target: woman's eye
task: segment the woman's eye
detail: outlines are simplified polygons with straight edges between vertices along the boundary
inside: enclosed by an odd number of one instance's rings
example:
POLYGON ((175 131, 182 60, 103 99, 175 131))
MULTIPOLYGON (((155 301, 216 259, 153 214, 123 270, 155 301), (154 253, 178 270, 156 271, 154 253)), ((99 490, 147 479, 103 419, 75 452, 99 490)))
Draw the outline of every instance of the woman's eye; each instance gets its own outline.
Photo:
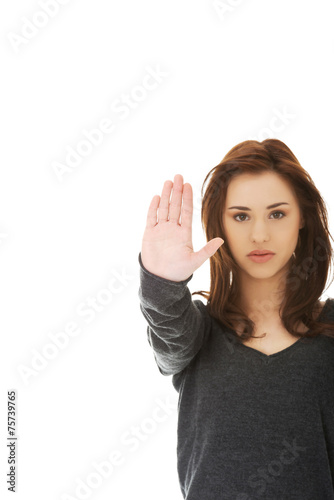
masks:
MULTIPOLYGON (((284 217, 286 215, 282 212, 280 211, 276 211, 274 212, 273 212, 269 215, 274 215, 278 214, 282 215, 279 217, 275 217, 273 218, 278 220, 284 217)), ((239 222, 242 222, 246 219, 239 220, 241 219, 237 219, 237 217, 247 217, 247 214, 243 213, 242 213, 235 215, 233 218, 239 222)))
POLYGON ((247 215, 245 214, 238 214, 234 216, 234 219, 238 221, 241 222, 243 221, 238 220, 237 217, 244 217, 247 215))
POLYGON ((286 215, 284 213, 280 211, 276 211, 276 212, 271 213, 274 214, 281 214, 282 216, 283 217, 278 217, 278 219, 280 219, 284 217, 286 215))

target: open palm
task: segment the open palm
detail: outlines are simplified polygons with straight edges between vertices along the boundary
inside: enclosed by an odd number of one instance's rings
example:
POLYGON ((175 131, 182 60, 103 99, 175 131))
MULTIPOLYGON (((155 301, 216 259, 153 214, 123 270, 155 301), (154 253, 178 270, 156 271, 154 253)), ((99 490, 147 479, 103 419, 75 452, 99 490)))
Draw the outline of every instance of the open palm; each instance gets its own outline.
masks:
POLYGON ((222 238, 216 237, 209 242, 199 251, 194 253, 192 239, 193 195, 192 188, 189 183, 183 184, 183 175, 177 174, 174 178, 174 183, 168 180, 164 183, 161 196, 155 195, 152 199, 148 211, 145 230, 142 241, 141 257, 144 267, 150 272, 160 277, 174 281, 184 281, 210 257, 216 252, 223 242, 222 238), (172 196, 170 197, 173 188, 172 196))

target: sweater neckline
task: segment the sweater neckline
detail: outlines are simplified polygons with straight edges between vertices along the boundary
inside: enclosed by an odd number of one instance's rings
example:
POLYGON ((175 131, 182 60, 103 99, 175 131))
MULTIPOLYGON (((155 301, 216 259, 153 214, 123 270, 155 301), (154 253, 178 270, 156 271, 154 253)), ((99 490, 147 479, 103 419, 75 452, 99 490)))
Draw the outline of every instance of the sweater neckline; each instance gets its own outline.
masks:
MULTIPOLYGON (((281 350, 271 354, 266 354, 259 350, 241 343, 240 345, 244 348, 249 349, 256 352, 257 353, 262 357, 268 360, 269 359, 282 355, 296 347, 305 337, 303 336, 298 339, 292 344, 281 350)), ((328 307, 330 299, 328 297, 317 319, 319 319, 322 317, 325 310, 328 307)), ((311 330, 309 330, 305 333, 307 333, 311 330)))
POLYGON ((271 354, 267 354, 259 350, 241 343, 240 345, 244 348, 249 349, 256 352, 257 353, 262 357, 266 358, 267 359, 271 358, 276 357, 283 354, 287 351, 290 350, 296 346, 303 338, 304 337, 301 337, 298 339, 292 344, 281 350, 271 354))

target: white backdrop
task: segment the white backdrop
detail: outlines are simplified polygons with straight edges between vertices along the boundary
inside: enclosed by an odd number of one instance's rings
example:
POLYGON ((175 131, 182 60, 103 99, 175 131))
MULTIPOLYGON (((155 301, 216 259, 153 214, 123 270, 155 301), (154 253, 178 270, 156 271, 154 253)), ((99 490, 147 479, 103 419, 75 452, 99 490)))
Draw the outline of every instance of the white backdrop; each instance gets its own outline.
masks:
MULTIPOLYGON (((146 337, 147 324, 139 308, 139 255, 149 203, 155 194, 160 194, 164 181, 179 173, 194 187, 193 242, 196 251, 206 243, 200 220, 200 192, 204 177, 235 144, 250 138, 276 137, 286 143, 311 175, 327 203, 333 229, 333 38, 333 1, 296 0, 152 1, 6 0, 0 3, 1 57, 0 299, 1 357, 1 456, 0 498, 13 498, 8 491, 7 391, 16 390, 16 498, 20 500, 128 499, 181 500, 176 465, 177 396, 170 377, 161 376, 146 337)), ((195 274, 189 285, 191 291, 209 288, 209 265, 208 260, 195 274)), ((323 297, 333 296, 332 286, 323 297)))

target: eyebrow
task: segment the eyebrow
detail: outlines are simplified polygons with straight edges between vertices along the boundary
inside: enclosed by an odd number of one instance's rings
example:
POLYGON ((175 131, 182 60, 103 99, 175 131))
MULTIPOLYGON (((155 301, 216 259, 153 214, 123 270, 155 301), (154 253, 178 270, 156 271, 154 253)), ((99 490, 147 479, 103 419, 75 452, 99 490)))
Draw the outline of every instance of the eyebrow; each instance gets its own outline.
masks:
MULTIPOLYGON (((274 208, 281 205, 289 205, 289 203, 285 202, 280 202, 273 204, 266 207, 266 209, 269 209, 274 208)), ((251 209, 247 207, 241 206, 234 206, 232 207, 227 208, 229 209, 233 209, 246 210, 250 211, 251 209)))

